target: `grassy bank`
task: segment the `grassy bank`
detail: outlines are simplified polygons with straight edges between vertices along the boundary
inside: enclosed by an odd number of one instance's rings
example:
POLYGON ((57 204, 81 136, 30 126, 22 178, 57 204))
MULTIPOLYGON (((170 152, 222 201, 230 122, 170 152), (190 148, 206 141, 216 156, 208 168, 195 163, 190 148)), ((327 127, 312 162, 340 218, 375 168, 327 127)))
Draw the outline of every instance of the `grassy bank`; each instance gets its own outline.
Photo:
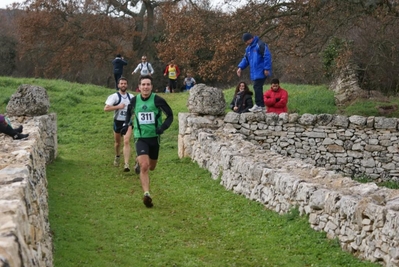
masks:
MULTIPOLYGON (((54 263, 55 267, 72 266, 127 266, 246 266, 288 266, 380 266, 369 262, 364 262, 341 250, 336 240, 327 240, 324 233, 311 230, 305 217, 299 217, 295 211, 282 216, 266 209, 260 204, 226 190, 216 181, 212 180, 208 172, 200 168, 189 159, 179 159, 177 155, 178 112, 187 112, 186 105, 188 94, 162 94, 175 112, 175 120, 172 126, 162 137, 162 144, 158 168, 151 174, 151 189, 155 207, 151 209, 146 209, 141 200, 142 193, 138 176, 133 173, 124 173, 121 168, 113 167, 112 113, 105 113, 103 109, 105 99, 113 90, 96 86, 75 84, 59 81, 0 78, 0 86, 3 92, 0 98, 0 113, 4 112, 9 96, 23 83, 41 85, 47 89, 51 103, 51 112, 57 113, 58 123, 59 154, 55 162, 49 165, 47 169, 51 228, 54 234, 54 263)), ((302 113, 332 113, 335 109, 331 93, 322 87, 303 87, 292 85, 285 85, 290 94, 290 109, 296 109, 302 113), (318 112, 306 109, 311 106, 317 108, 318 112)), ((231 100, 232 90, 226 92, 227 101, 231 100)))

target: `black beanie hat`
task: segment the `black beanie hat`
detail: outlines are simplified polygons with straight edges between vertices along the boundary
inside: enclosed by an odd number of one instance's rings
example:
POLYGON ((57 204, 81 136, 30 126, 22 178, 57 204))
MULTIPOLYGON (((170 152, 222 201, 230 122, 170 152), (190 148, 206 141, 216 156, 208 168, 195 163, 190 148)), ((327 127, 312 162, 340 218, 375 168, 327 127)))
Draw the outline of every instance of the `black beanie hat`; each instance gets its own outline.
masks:
POLYGON ((242 37, 243 41, 246 42, 254 37, 249 33, 244 33, 242 37))

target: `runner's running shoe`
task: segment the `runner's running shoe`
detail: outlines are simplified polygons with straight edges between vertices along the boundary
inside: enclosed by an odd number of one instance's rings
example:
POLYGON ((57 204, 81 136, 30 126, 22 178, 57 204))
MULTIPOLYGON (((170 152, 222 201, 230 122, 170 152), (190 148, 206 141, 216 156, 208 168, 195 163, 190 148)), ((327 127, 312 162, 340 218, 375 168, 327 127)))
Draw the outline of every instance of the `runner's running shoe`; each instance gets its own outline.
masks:
POLYGON ((124 172, 130 172, 130 168, 128 163, 125 163, 124 166, 124 172))
POLYGON ((149 194, 145 194, 143 198, 143 202, 146 207, 149 208, 153 207, 152 199, 149 194))
POLYGON ((115 155, 114 162, 115 163, 113 163, 115 167, 118 167, 120 163, 120 157, 116 156, 115 155))
POLYGON ((140 174, 140 165, 138 163, 137 161, 134 167, 135 172, 136 174, 140 174))

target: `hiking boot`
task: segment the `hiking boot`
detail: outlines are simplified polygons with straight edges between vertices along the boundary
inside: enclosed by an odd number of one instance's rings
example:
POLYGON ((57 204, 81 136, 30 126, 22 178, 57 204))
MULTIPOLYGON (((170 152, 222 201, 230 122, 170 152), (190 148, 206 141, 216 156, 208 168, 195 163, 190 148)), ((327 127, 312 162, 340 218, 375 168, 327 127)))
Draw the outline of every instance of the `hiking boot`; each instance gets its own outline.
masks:
POLYGON ((19 133, 14 136, 13 137, 14 140, 17 140, 26 138, 30 135, 28 134, 23 134, 19 133))
POLYGON ((138 163, 137 161, 134 167, 135 172, 136 174, 140 174, 140 165, 138 163))
POLYGON ((252 108, 248 109, 250 112, 260 112, 264 110, 265 109, 261 107, 256 105, 256 103, 252 108))
POLYGON ((146 207, 149 208, 153 207, 152 200, 152 199, 149 194, 145 194, 143 198, 143 202, 146 207))
POLYGON ((120 157, 116 156, 115 156, 113 164, 115 167, 118 167, 120 163, 120 157))
POLYGON ((22 133, 23 129, 23 127, 21 124, 18 128, 14 129, 17 133, 22 133))
POLYGON ((125 163, 124 166, 124 172, 130 172, 130 168, 128 163, 125 163))

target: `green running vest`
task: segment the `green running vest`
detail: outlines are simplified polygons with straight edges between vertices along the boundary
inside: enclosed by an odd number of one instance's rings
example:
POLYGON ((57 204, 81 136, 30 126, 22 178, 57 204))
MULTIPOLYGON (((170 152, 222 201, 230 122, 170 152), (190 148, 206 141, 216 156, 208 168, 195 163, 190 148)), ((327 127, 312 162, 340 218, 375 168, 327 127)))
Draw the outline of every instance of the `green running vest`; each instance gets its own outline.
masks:
POLYGON ((142 100, 141 95, 136 97, 136 102, 134 110, 135 114, 134 127, 134 138, 146 138, 157 137, 156 131, 157 127, 162 126, 162 113, 161 109, 157 108, 155 105, 155 95, 153 92, 148 100, 144 101, 142 100))

